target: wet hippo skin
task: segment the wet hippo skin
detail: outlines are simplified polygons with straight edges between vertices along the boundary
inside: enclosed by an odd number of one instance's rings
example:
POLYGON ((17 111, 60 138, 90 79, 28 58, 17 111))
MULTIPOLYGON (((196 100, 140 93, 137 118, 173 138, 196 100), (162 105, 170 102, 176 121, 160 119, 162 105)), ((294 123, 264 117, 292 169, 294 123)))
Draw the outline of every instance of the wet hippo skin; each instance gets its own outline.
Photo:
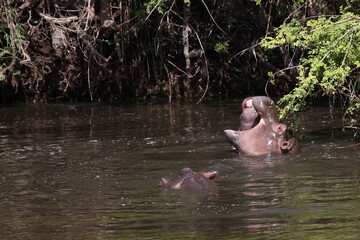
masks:
POLYGON ((274 103, 270 98, 263 96, 258 96, 245 99, 242 104, 243 111, 240 118, 240 126, 238 131, 229 130, 225 130, 225 134, 229 142, 235 147, 238 152, 250 155, 260 155, 270 153, 296 153, 300 151, 300 146, 297 140, 291 137, 291 135, 287 130, 286 125, 279 123, 278 114, 274 103))
POLYGON ((214 187, 214 182, 209 180, 211 179, 215 179, 218 175, 218 171, 202 172, 194 172, 192 169, 188 168, 183 168, 178 176, 174 178, 168 179, 170 178, 162 178, 159 183, 159 186, 163 188, 172 189, 183 189, 192 190, 203 189, 201 190, 208 189, 214 187))

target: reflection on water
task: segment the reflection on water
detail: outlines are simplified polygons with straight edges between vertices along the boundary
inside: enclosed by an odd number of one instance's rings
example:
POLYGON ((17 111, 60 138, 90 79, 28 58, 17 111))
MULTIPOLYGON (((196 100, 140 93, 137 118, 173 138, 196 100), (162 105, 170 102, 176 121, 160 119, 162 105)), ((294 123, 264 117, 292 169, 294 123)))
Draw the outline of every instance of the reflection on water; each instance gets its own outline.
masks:
POLYGON ((0 230, 4 239, 175 239, 183 238, 254 239, 324 239, 355 239, 359 238, 360 192, 359 182, 360 168, 359 147, 338 148, 355 143, 335 132, 333 138, 329 130, 330 120, 325 109, 314 109, 306 114, 307 133, 302 141, 303 152, 295 155, 270 155, 251 157, 239 155, 231 151, 223 133, 223 129, 238 128, 241 101, 213 102, 196 105, 167 104, 133 105, 81 104, 72 109, 65 105, 17 105, 3 108, 0 117, 0 222, 0 230), (173 190, 164 192, 157 186, 161 177, 175 177, 183 167, 189 167, 196 171, 219 170, 220 177, 215 180, 217 190, 207 193, 191 193, 173 190))

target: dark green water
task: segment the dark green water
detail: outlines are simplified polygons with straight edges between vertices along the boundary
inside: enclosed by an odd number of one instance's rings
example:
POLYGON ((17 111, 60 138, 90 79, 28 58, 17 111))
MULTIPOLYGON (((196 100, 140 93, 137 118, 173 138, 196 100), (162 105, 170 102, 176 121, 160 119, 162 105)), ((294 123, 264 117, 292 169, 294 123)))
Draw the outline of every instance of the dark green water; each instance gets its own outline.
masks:
POLYGON ((295 155, 270 155, 255 157, 248 157, 232 153, 222 130, 238 128, 241 101, 213 102, 196 105, 189 104, 127 105, 114 106, 103 104, 79 104, 74 111, 66 105, 19 105, 1 108, 0 123, 0 239, 360 239, 360 147, 338 148, 353 144, 349 133, 346 137, 323 129, 331 123, 326 109, 318 108, 305 113, 307 129, 317 131, 309 134, 301 141, 303 152, 295 155), (181 191, 162 191, 158 186, 159 178, 176 176, 183 167, 189 167, 197 171, 218 170, 221 177, 216 180, 216 189, 208 194, 191 194, 181 191))

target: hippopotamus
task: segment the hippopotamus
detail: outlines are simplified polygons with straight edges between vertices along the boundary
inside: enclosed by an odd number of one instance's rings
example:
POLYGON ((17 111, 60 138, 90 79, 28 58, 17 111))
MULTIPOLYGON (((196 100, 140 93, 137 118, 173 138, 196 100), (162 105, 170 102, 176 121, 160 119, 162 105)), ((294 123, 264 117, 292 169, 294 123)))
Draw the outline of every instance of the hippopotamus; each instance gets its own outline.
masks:
POLYGON ((291 137, 286 125, 279 122, 278 115, 274 102, 269 97, 261 96, 247 98, 243 101, 242 106, 243 111, 240 117, 240 126, 238 131, 228 130, 224 131, 228 140, 236 149, 239 153, 243 153, 249 155, 261 155, 269 153, 296 153, 300 151, 300 147, 299 143, 296 139, 291 137))
POLYGON ((214 179, 218 176, 218 171, 200 172, 194 172, 192 169, 188 168, 183 168, 180 172, 179 176, 170 179, 168 178, 162 178, 159 183, 159 186, 166 189, 175 189, 198 190, 206 190, 210 189, 214 187, 214 182, 209 180, 214 179))

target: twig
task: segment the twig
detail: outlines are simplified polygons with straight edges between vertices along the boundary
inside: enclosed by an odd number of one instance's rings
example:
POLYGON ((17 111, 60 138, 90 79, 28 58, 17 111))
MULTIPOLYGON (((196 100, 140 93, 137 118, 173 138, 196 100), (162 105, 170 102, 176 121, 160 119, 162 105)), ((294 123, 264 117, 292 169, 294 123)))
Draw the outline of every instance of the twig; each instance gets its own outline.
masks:
MULTIPOLYGON (((347 22, 353 20, 353 19, 360 20, 360 17, 351 17, 349 18, 348 18, 344 20, 333 23, 333 25, 335 25, 347 22)), ((317 28, 309 32, 311 33, 315 31, 317 31, 329 26, 330 25, 324 25, 324 26, 317 28)), ((322 16, 317 16, 320 17, 340 17, 343 15, 324 15, 322 16)), ((307 19, 311 19, 310 17, 307 19)), ((313 18, 315 18, 314 16, 313 18)))
POLYGON ((336 24, 340 24, 346 22, 347 22, 354 19, 359 20, 360 20, 360 17, 352 17, 348 18, 342 21, 336 22, 335 21, 334 26, 336 24))
POLYGON ((198 69, 195 73, 195 74, 191 74, 187 73, 183 70, 177 66, 172 62, 170 60, 166 59, 170 64, 171 65, 184 74, 187 75, 188 78, 192 78, 196 76, 196 75, 199 71, 198 69))
POLYGON ((52 17, 42 13, 41 12, 37 10, 37 13, 46 20, 50 22, 51 23, 64 24, 68 24, 74 21, 76 21, 80 19, 76 16, 74 16, 63 18, 58 18, 52 17))
MULTIPOLYGON (((292 81, 290 77, 290 76, 287 75, 284 71, 277 68, 268 62, 258 53, 256 53, 257 58, 258 58, 272 71, 276 73, 274 74, 278 74, 283 77, 290 82, 292 81)), ((287 68, 290 69, 294 67, 292 67, 287 68)))
POLYGON ((358 130, 360 130, 360 127, 348 126, 344 126, 344 128, 358 130))
POLYGON ((88 83, 88 87, 90 95, 90 98, 92 102, 93 100, 92 92, 91 90, 90 75, 90 61, 88 61, 88 69, 87 73, 88 83))
POLYGON ((172 75, 170 75, 169 71, 165 63, 164 66, 164 67, 169 79, 169 103, 171 103, 172 99, 172 90, 173 82, 172 75))
POLYGON ((202 0, 202 2, 206 9, 209 14, 210 17, 214 23, 218 28, 221 32, 227 35, 227 34, 217 23, 211 14, 205 2, 203 1, 205 0, 202 0))
POLYGON ((269 10, 267 22, 266 33, 264 38, 267 38, 267 36, 269 32, 271 20, 272 6, 272 1, 270 1, 270 5, 269 10))
POLYGON ((258 43, 254 45, 244 49, 239 52, 233 56, 230 60, 232 60, 232 59, 237 57, 239 55, 241 56, 246 52, 253 49, 253 48, 257 47, 261 45, 261 43, 258 43))
MULTIPOLYGON (((307 2, 306 2, 303 4, 295 10, 290 14, 289 14, 287 18, 286 16, 286 18, 283 22, 283 24, 285 24, 289 18, 302 8, 307 2)), ((310 5, 312 4, 311 2, 310 5)))
POLYGON ((187 73, 183 70, 177 66, 172 62, 170 60, 166 59, 170 64, 181 72, 189 77, 194 77, 194 75, 191 75, 187 73))
POLYGON ((357 144, 347 145, 349 146, 336 147, 339 149, 352 148, 350 147, 360 146, 360 143, 355 143, 357 144))
POLYGON ((158 2, 150 12, 147 17, 146 17, 144 21, 147 21, 150 16, 157 8, 162 1, 163 0, 159 0, 158 2))
POLYGON ((26 2, 19 6, 18 9, 19 11, 23 11, 25 9, 29 8, 38 2, 36 1, 29 1, 27 2, 26 2))
POLYGON ((339 42, 349 34, 354 31, 355 31, 355 29, 359 24, 360 26, 360 23, 356 24, 353 28, 349 30, 340 37, 333 45, 330 49, 324 56, 320 61, 320 63, 327 57, 336 46, 336 44, 337 46, 339 42))

